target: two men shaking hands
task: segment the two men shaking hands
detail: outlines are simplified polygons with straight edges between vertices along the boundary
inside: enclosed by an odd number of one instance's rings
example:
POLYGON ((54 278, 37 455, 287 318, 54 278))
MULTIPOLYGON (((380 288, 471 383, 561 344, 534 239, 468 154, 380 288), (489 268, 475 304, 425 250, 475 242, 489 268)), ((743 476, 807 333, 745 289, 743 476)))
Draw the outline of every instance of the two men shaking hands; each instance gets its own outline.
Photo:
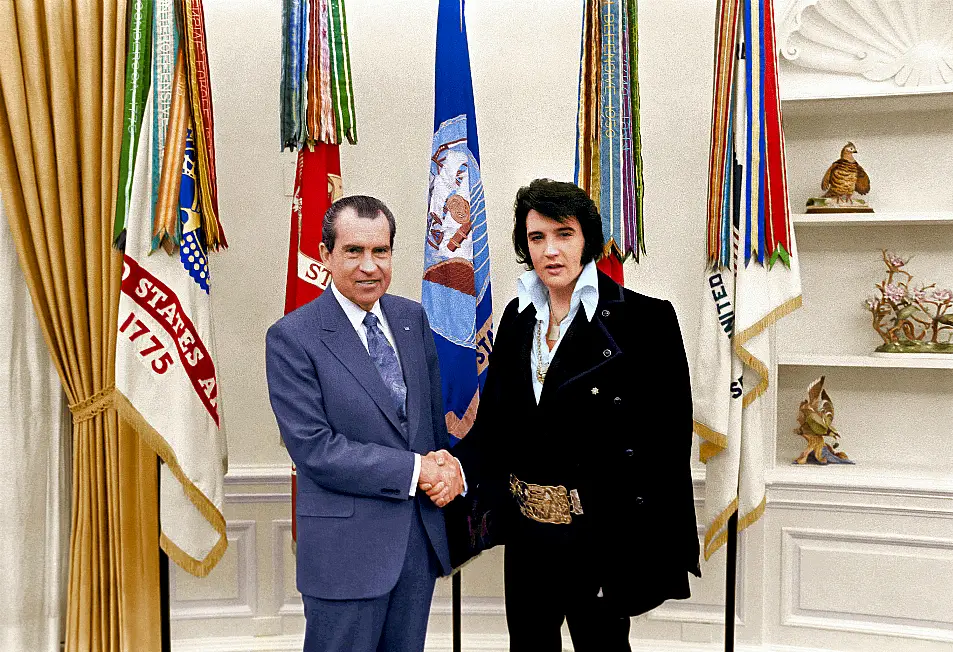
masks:
POLYGON ((461 465, 458 460, 445 450, 438 450, 421 457, 421 465, 418 483, 418 488, 426 493, 431 500, 439 507, 443 507, 458 496, 465 493, 466 487, 461 465))

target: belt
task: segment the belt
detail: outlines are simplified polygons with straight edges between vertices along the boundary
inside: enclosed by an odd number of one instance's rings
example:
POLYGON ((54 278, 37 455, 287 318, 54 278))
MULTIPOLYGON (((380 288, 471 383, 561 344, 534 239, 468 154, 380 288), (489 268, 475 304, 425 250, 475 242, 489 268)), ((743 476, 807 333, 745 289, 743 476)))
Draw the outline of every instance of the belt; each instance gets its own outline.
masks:
POLYGON ((510 474, 510 492, 515 498, 521 513, 528 518, 537 522, 553 524, 571 524, 573 515, 582 515, 583 511, 579 494, 576 489, 568 490, 562 485, 551 486, 528 483, 519 480, 516 476, 510 474))

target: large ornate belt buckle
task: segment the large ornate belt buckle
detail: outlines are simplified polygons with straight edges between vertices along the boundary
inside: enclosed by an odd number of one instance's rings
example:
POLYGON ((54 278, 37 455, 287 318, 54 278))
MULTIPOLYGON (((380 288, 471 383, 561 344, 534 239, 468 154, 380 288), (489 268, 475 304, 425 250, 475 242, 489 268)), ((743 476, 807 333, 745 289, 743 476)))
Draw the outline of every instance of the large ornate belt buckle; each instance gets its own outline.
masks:
MULTIPOLYGON (((538 485, 518 480, 515 475, 510 475, 510 489, 512 494, 516 499, 521 512, 526 517, 538 522, 553 524, 571 524, 573 510, 570 505, 569 491, 562 485, 552 486, 538 485)), ((574 502, 578 503, 578 493, 574 491, 574 502)), ((580 508, 577 513, 582 513, 580 508)))

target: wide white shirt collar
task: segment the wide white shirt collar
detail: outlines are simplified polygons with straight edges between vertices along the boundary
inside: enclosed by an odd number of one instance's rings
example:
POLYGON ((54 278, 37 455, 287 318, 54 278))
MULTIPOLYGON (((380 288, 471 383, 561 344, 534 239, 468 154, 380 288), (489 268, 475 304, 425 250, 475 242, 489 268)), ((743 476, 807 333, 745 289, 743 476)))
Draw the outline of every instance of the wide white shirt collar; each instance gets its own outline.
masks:
MULTIPOLYGON (((537 319, 548 324, 549 316, 549 293, 548 289, 539 277, 535 270, 531 269, 522 274, 517 281, 518 301, 518 311, 521 312, 531 304, 535 307, 537 319)), ((595 261, 590 261, 583 269, 576 283, 570 302, 570 312, 574 313, 577 306, 580 302, 586 314, 587 320, 591 321, 595 313, 599 300, 597 267, 595 261)))
MULTIPOLYGON (((331 289, 352 325, 357 330, 364 330, 363 321, 367 311, 357 304, 343 295, 333 282, 331 282, 331 289)), ((377 317, 379 321, 383 321, 384 317, 378 299, 369 312, 373 313, 377 317)))
MULTIPOLYGON (((365 348, 368 348, 366 329, 363 324, 364 318, 368 311, 344 296, 332 281, 330 285, 331 290, 365 348)), ((400 356, 396 349, 394 337, 378 300, 369 311, 378 318, 382 332, 395 351, 400 363, 400 356)))

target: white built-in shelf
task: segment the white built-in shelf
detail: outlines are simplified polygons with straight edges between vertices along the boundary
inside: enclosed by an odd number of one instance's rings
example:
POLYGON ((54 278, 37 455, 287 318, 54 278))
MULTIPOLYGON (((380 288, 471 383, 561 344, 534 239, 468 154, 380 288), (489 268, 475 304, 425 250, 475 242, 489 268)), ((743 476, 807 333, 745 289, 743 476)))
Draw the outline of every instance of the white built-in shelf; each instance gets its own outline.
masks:
POLYGON ((782 108, 784 117, 813 119, 816 115, 855 115, 869 117, 873 114, 948 111, 953 110, 953 92, 920 92, 897 94, 873 94, 854 96, 836 96, 829 94, 822 97, 804 93, 795 97, 784 97, 782 85, 782 108))
POLYGON ((925 369, 953 369, 953 354, 934 357, 923 357, 899 354, 878 356, 868 355, 840 355, 800 353, 780 353, 778 361, 778 366, 823 367, 859 367, 925 369))
POLYGON ((798 226, 839 226, 843 225, 880 226, 900 225, 905 226, 944 225, 953 225, 953 211, 937 211, 935 212, 885 212, 863 213, 800 213, 791 215, 792 223, 798 226))
MULTIPOLYGON (((953 471, 912 467, 895 467, 889 468, 867 464, 854 458, 855 464, 802 465, 786 464, 779 459, 776 467, 769 469, 766 474, 766 484, 770 487, 790 489, 814 489, 822 487, 827 489, 861 493, 888 490, 900 493, 934 494, 948 498, 953 497, 953 471)), ((849 448, 849 443, 844 445, 849 448)))

